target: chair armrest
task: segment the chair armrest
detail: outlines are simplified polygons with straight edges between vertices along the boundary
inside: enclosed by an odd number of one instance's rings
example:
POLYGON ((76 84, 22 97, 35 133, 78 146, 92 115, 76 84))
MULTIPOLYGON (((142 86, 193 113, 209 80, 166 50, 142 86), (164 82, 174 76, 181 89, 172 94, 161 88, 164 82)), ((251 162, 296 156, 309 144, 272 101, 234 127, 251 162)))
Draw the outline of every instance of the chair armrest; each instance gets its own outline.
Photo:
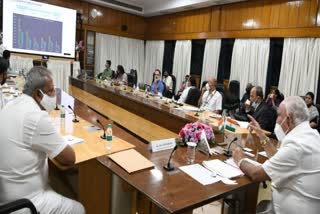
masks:
POLYGON ((15 211, 20 210, 24 208, 28 208, 31 212, 33 214, 37 214, 37 211, 35 207, 31 201, 27 199, 20 199, 15 201, 7 203, 7 204, 0 206, 0 214, 10 213, 15 211))

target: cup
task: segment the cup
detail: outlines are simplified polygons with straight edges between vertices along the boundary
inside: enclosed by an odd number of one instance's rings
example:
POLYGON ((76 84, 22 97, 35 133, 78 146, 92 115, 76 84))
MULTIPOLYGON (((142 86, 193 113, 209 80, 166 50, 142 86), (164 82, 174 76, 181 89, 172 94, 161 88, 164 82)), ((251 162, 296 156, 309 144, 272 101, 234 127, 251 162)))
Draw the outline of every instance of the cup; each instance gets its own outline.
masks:
POLYGON ((188 164, 193 164, 195 160, 195 159, 196 143, 192 142, 188 142, 187 145, 187 158, 188 164))

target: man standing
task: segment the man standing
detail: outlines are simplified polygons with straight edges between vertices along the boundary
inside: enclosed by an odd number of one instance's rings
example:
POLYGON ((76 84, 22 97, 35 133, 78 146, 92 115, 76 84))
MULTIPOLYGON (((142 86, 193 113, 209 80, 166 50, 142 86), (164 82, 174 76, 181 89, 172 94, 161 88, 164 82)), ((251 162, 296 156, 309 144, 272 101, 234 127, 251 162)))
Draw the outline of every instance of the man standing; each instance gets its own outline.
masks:
POLYGON ((173 94, 173 82, 172 78, 169 74, 168 71, 164 71, 163 78, 163 83, 165 84, 166 90, 166 95, 164 96, 169 97, 170 97, 170 99, 173 94))
POLYGON ((243 152, 237 147, 233 152, 233 158, 243 172, 255 181, 261 182, 271 179, 272 183, 273 197, 272 206, 273 212, 283 214, 302 213, 314 214, 319 213, 320 207, 320 189, 318 183, 320 179, 320 136, 318 132, 310 127, 309 122, 309 113, 306 105, 300 97, 287 97, 279 106, 278 111, 277 123, 274 131, 278 139, 281 143, 279 150, 270 141, 261 128, 259 124, 253 117, 249 116, 251 120, 250 128, 255 131, 260 140, 260 142, 267 154, 269 159, 262 166, 257 166, 247 161, 243 152))
POLYGON ((64 197, 51 190, 48 184, 48 158, 53 159, 65 166, 73 166, 75 162, 75 154, 72 148, 64 142, 63 138, 58 134, 51 122, 48 112, 54 109, 56 103, 55 90, 50 71, 43 67, 33 67, 27 75, 22 95, 6 105, 0 112, 1 123, 0 124, 0 137, 1 141, 0 160, 0 184, 1 190, 0 199, 0 203, 5 203, 22 198, 27 198, 32 201, 35 206, 40 213, 82 214, 86 212, 80 203, 64 197))
POLYGON ((112 61, 108 60, 106 62, 104 71, 98 75, 98 78, 102 80, 108 79, 112 79, 114 74, 113 73, 112 69, 111 68, 111 62, 112 61))

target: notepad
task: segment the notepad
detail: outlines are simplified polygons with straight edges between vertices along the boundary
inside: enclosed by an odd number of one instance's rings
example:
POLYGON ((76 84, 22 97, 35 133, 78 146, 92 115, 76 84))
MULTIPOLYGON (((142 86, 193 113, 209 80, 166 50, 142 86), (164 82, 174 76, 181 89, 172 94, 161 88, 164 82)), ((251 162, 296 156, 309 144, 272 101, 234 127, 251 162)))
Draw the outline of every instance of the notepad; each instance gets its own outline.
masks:
POLYGON ((71 145, 72 145, 84 142, 84 141, 82 138, 78 138, 74 136, 70 135, 67 135, 63 136, 64 141, 68 144, 71 145))
POLYGON ((122 151, 109 155, 110 160, 111 159, 120 166, 124 169, 129 173, 132 173, 140 171, 145 169, 149 169, 154 167, 154 164, 138 152, 134 149, 132 149, 128 150, 122 151))
POLYGON ((218 159, 213 159, 215 160, 203 161, 203 166, 210 170, 211 171, 225 178, 232 179, 230 178, 238 177, 244 175, 244 173, 238 168, 232 167, 234 166, 229 165, 218 159))

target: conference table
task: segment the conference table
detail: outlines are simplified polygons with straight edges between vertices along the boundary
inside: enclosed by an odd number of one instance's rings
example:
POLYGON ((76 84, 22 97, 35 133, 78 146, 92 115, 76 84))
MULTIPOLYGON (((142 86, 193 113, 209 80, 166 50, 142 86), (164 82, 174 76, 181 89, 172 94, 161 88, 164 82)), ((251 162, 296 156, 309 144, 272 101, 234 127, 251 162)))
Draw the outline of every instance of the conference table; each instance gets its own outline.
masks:
MULTIPOLYGON (((259 183, 252 182, 247 176, 236 178, 237 185, 226 185, 220 182, 205 186, 199 183, 178 168, 187 164, 186 147, 179 147, 173 156, 172 162, 175 166, 175 170, 170 172, 164 171, 163 166, 167 163, 171 150, 151 153, 148 143, 153 140, 175 137, 182 126, 186 123, 196 121, 198 117, 193 114, 173 109, 166 102, 162 103, 139 95, 132 95, 132 92, 124 89, 119 90, 115 87, 105 87, 92 81, 77 79, 70 77, 70 85, 69 92, 75 99, 74 108, 77 115, 91 123, 97 125, 95 119, 99 118, 103 124, 112 123, 115 137, 118 141, 114 141, 115 149, 119 141, 121 149, 110 152, 100 147, 100 153, 89 152, 91 145, 97 149, 96 145, 101 143, 97 138, 99 134, 95 133, 95 139, 90 144, 88 143, 81 149, 76 150, 76 157, 85 154, 85 158, 77 162, 78 170, 78 198, 84 205, 88 213, 110 213, 111 199, 112 174, 117 175, 127 184, 132 196, 131 213, 155 213, 155 207, 159 207, 169 213, 192 213, 193 209, 236 193, 242 193, 244 201, 242 208, 243 213, 255 213, 259 183), (130 148, 133 148, 156 165, 152 170, 144 170, 133 174, 129 174, 109 158, 108 154, 130 148), (165 119, 157 118, 161 116, 169 120, 171 124, 167 124, 165 119), (156 120, 151 116, 158 115, 156 120)), ((197 151, 195 162, 201 164, 203 160, 216 159, 226 160, 223 155, 209 156, 197 151)), ((90 137, 82 135, 86 142, 90 142, 90 137)))

